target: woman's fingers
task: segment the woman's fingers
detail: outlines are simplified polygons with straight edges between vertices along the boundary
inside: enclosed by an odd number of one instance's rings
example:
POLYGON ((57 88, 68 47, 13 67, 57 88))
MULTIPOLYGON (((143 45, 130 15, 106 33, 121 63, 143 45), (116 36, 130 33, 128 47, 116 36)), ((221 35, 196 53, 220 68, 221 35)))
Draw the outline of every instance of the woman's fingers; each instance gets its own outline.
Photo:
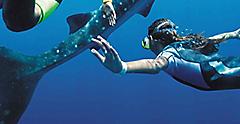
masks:
POLYGON ((110 19, 110 26, 114 26, 115 25, 114 22, 113 18, 111 16, 110 19))
POLYGON ((104 38, 99 35, 98 37, 97 35, 97 39, 94 39, 93 37, 92 41, 97 43, 99 45, 102 50, 104 54, 107 59, 113 59, 113 55, 110 49, 111 47, 111 46, 104 38))
POLYGON ((114 13, 113 11, 109 17, 109 21, 111 26, 114 26, 116 23, 116 18, 114 14, 114 13))
POLYGON ((97 37, 102 44, 105 43, 107 46, 108 47, 110 48, 111 46, 108 41, 105 40, 102 36, 98 35, 97 37))
POLYGON ((116 23, 116 15, 114 14, 114 10, 111 15, 112 21, 115 26, 116 23))
POLYGON ((107 18, 108 20, 109 25, 112 26, 113 26, 112 19, 111 20, 111 15, 113 10, 112 9, 112 3, 110 2, 105 3, 102 7, 103 11, 103 18, 107 18))
POLYGON ((104 38, 99 35, 97 38, 101 40, 100 41, 102 44, 106 49, 108 53, 107 55, 113 57, 111 58, 116 58, 117 57, 118 59, 118 54, 114 48, 108 43, 110 42, 107 42, 104 38))
POLYGON ((110 26, 114 26, 115 25, 115 21, 113 17, 111 15, 109 18, 109 24, 110 26))
POLYGON ((110 26, 114 26, 116 23, 116 13, 114 8, 111 2, 109 2, 110 3, 107 3, 108 8, 109 6, 109 15, 107 15, 108 17, 110 26))
POLYGON ((112 14, 115 21, 117 18, 116 12, 113 7, 112 14))
POLYGON ((96 49, 91 49, 92 54, 93 54, 98 58, 100 62, 104 63, 105 57, 100 54, 96 49))
POLYGON ((114 58, 114 54, 111 49, 112 49, 112 46, 108 43, 110 42, 108 42, 104 39, 102 39, 101 42, 106 49, 108 54, 105 55, 108 56, 112 56, 110 57, 114 58))
POLYGON ((112 56, 111 49, 110 51, 111 46, 107 43, 106 42, 102 42, 102 43, 105 48, 107 52, 104 54, 107 56, 112 56))
POLYGON ((113 5, 112 4, 112 3, 109 5, 111 10, 111 14, 113 17, 113 19, 116 19, 117 15, 116 17, 116 12, 113 5))
POLYGON ((98 35, 97 38, 101 40, 99 41, 107 41, 100 35, 98 35))
POLYGON ((112 54, 113 54, 113 55, 115 59, 119 59, 120 60, 119 54, 118 53, 115 49, 111 47, 110 49, 112 54))
POLYGON ((107 54, 108 51, 107 51, 106 47, 102 44, 101 40, 100 40, 93 38, 92 37, 92 41, 96 43, 97 43, 98 46, 100 46, 100 49, 105 53, 103 54, 107 54))
POLYGON ((96 43, 101 47, 102 47, 102 45, 101 40, 94 38, 91 39, 91 40, 96 43))
POLYGON ((109 25, 112 26, 113 26, 111 18, 109 16, 109 25))
POLYGON ((97 37, 101 43, 106 49, 109 53, 110 52, 110 48, 111 46, 102 36, 98 35, 97 37))

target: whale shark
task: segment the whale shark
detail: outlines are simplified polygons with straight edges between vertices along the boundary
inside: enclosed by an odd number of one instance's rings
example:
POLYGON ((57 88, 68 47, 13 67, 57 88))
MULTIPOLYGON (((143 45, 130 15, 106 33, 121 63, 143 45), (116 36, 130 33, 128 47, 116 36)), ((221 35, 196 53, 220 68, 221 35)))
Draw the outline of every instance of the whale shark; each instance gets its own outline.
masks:
POLYGON ((35 56, 25 55, 19 52, 9 49, 5 47, 0 47, 0 124, 16 124, 19 120, 26 109, 28 105, 31 100, 32 96, 37 85, 42 76, 51 70, 57 67, 67 61, 76 56, 85 50, 93 47, 97 45, 90 40, 98 35, 101 35, 106 38, 120 26, 135 14, 140 14, 147 17, 155 0, 114 0, 113 3, 116 12, 118 16, 117 19, 117 24, 113 27, 108 25, 108 20, 104 18, 101 8, 98 9, 89 13, 79 14, 73 15, 68 17, 67 21, 70 27, 70 33, 68 37, 63 41, 53 48, 45 52, 35 56))

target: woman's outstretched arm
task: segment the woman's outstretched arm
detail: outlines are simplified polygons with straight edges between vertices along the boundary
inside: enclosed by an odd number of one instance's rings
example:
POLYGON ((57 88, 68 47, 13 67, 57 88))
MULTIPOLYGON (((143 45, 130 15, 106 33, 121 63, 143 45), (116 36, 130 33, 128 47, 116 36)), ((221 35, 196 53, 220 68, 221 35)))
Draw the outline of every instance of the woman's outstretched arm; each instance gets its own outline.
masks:
POLYGON ((151 59, 144 59, 135 61, 127 62, 126 61, 127 67, 127 73, 140 73, 155 74, 159 73, 161 70, 167 66, 168 62, 166 58, 162 57, 163 58, 151 59))
POLYGON ((232 32, 230 32, 224 33, 213 36, 208 38, 209 39, 211 40, 216 44, 223 42, 230 39, 240 39, 240 29, 237 30, 232 32))
POLYGON ((114 48, 104 39, 102 37, 98 36, 98 39, 93 39, 93 42, 96 42, 102 50, 104 54, 105 55, 100 54, 97 50, 93 49, 91 51, 100 61, 104 66, 110 70, 115 73, 122 73, 120 74, 129 73, 140 73, 155 74, 161 72, 159 71, 166 67, 167 67, 168 62, 166 58, 162 57, 160 57, 156 59, 144 59, 135 61, 127 62, 123 62, 120 58, 118 54, 114 48))

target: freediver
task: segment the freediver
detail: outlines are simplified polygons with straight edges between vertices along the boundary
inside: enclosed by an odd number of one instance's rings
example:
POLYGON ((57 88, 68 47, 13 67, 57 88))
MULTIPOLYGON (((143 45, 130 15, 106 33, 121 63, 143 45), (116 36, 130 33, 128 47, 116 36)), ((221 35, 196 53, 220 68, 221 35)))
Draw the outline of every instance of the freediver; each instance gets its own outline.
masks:
MULTIPOLYGON (((3 19, 8 29, 12 31, 17 32, 25 31, 34 27, 45 20, 47 18, 57 9, 60 4, 61 4, 62 0, 12 0, 0 0, 0 10, 2 7, 3 11, 3 19)), ((113 0, 103 0, 103 2, 102 9, 105 16, 109 21, 109 23, 111 26, 115 25, 116 21, 116 13, 113 6, 112 1, 113 0)))
POLYGON ((148 36, 143 39, 142 43, 142 47, 146 49, 151 50, 157 57, 153 59, 145 59, 134 61, 126 62, 122 61, 117 52, 107 41, 100 36, 92 41, 97 43, 103 52, 103 54, 99 51, 92 49, 91 51, 100 61, 105 67, 115 73, 125 74, 126 73, 134 73, 157 74, 161 69, 173 77, 173 78, 182 83, 193 87, 202 90, 214 90, 235 89, 240 88, 240 57, 222 57, 218 55, 218 44, 224 41, 231 39, 240 39, 240 29, 235 31, 221 34, 210 37, 207 38, 199 34, 190 34, 186 36, 181 36, 177 33, 176 26, 171 20, 167 19, 159 19, 154 22, 148 29, 148 36))

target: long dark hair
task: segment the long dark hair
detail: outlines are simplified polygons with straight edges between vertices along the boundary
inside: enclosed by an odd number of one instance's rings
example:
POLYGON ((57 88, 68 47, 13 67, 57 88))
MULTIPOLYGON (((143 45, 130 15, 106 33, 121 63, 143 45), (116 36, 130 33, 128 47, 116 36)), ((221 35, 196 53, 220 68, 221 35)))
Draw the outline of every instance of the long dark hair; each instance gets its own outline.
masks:
MULTIPOLYGON (((209 39, 203 36, 201 33, 197 34, 190 34, 186 36, 182 36, 175 34, 176 35, 168 34, 164 33, 160 33, 158 37, 165 37, 159 39, 165 39, 160 41, 163 46, 166 46, 175 42, 187 41, 188 42, 184 42, 183 45, 188 48, 191 49, 198 51, 206 55, 212 54, 218 51, 218 49, 216 45, 209 39)), ((154 32, 159 25, 165 22, 170 21, 169 19, 164 18, 154 21, 148 28, 148 35, 150 35, 154 34, 154 32)), ((163 25, 165 26, 160 28, 169 28, 170 25, 163 25)))
POLYGON ((218 45, 214 44, 215 43, 211 40, 205 37, 201 34, 190 34, 186 36, 178 36, 180 40, 175 40, 179 42, 180 41, 188 41, 182 44, 184 45, 184 46, 190 49, 198 51, 206 55, 210 55, 217 52, 219 49, 218 50, 218 45))

